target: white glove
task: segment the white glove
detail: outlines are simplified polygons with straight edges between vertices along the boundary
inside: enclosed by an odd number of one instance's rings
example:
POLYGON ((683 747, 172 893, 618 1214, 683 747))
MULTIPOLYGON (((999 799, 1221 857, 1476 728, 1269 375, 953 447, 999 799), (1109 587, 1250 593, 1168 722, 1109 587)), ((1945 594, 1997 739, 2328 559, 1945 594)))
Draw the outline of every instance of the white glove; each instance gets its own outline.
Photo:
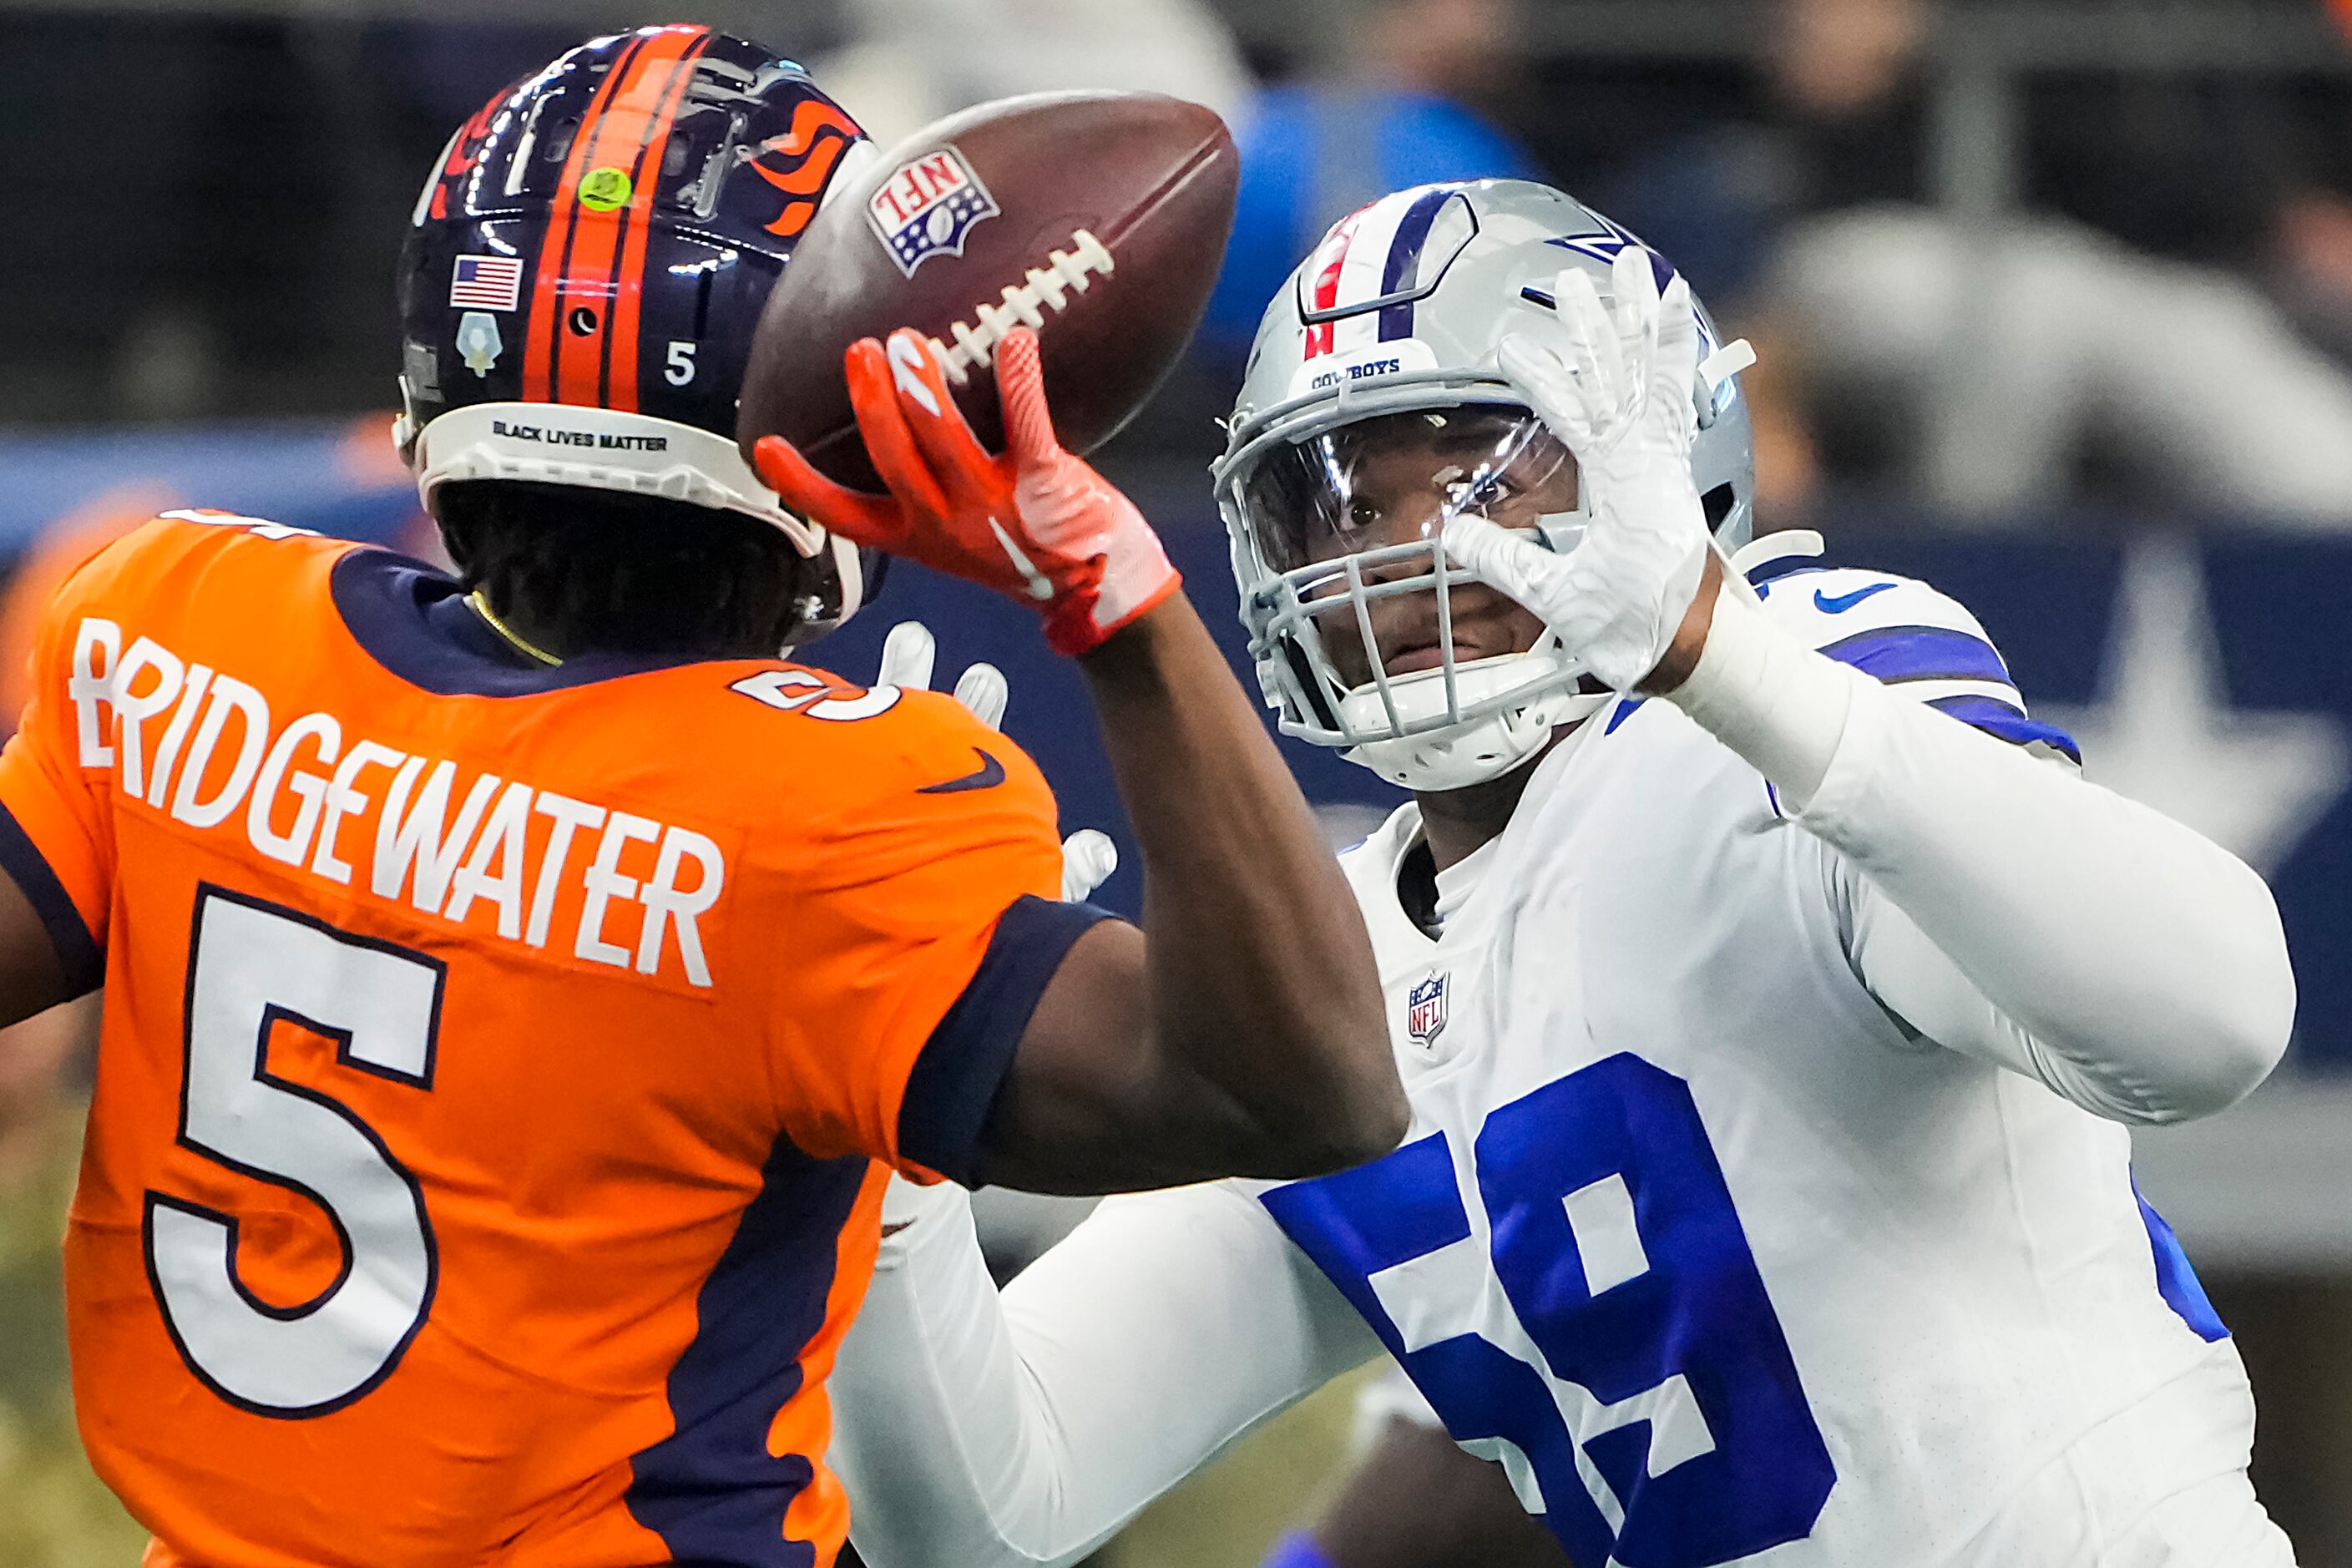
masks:
POLYGON ((1700 587, 1710 537, 1691 468, 1699 353, 1698 324, 1686 283, 1677 276, 1660 296, 1650 252, 1630 246, 1617 256, 1612 270, 1613 314, 1581 268, 1560 272, 1553 292, 1569 350, 1566 357, 1524 333, 1507 338, 1498 353, 1503 373, 1577 458, 1589 523, 1581 543, 1564 554, 1549 551, 1528 531, 1507 531, 1479 518, 1457 517, 1446 522, 1443 542, 1451 558, 1538 615, 1594 676, 1619 692, 1633 689, 1661 662, 1700 587))
MULTIPOLYGON (((920 622, 908 621, 896 625, 886 637, 877 669, 877 684, 929 690, 934 673, 936 645, 934 637, 920 622)), ((1083 829, 1063 841, 1062 898, 1066 901, 1082 901, 1115 871, 1118 862, 1115 843, 1106 835, 1095 829, 1083 829)), ((953 697, 986 727, 998 730, 1008 701, 1009 687, 1001 670, 987 662, 976 662, 966 668, 954 686, 953 697)))

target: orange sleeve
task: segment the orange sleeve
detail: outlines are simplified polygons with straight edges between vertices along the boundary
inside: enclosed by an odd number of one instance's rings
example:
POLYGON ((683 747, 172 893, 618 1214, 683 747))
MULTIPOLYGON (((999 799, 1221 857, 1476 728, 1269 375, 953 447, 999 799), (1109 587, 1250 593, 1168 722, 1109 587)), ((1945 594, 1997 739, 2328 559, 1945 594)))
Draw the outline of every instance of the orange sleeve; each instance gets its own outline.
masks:
POLYGON ((110 568, 132 547, 99 538, 90 542, 95 560, 82 563, 66 582, 38 623, 26 662, 28 699, 16 732, 0 753, 0 863, 43 920, 76 994, 100 984, 115 864, 108 792, 117 753, 109 683, 124 652, 124 628, 96 605, 103 585, 120 574, 110 568))
POLYGON ((981 1127, 1037 1000, 1071 944, 1103 911, 1059 902, 1061 856, 1054 797, 1034 763, 1016 747, 941 697, 911 692, 887 721, 897 731, 842 808, 816 825, 794 885, 790 927, 774 932, 780 973, 770 1024, 783 1122, 799 1144, 820 1157, 860 1152, 921 1178, 970 1175, 981 1127))

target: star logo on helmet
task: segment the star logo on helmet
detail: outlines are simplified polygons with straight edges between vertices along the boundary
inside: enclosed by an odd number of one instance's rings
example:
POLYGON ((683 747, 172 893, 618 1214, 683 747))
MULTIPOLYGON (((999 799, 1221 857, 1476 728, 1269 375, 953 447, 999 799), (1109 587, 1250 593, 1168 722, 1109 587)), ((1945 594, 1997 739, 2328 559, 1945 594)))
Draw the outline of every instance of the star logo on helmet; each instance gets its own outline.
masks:
MULTIPOLYGON (((1612 265, 1618 255, 1627 248, 1649 249, 1638 237, 1602 215, 1592 212, 1590 216, 1598 226, 1592 230, 1554 237, 1546 243, 1596 261, 1605 268, 1612 265)), ((1649 251, 1661 289, 1676 275, 1674 268, 1666 259, 1653 250, 1649 251)))
MULTIPOLYGON (((1629 247, 1643 250, 1649 256, 1658 287, 1662 291, 1678 274, 1671 262, 1630 231, 1601 214, 1587 212, 1597 226, 1591 230, 1552 238, 1545 242, 1600 264, 1604 269, 1612 266, 1617 257, 1629 247)), ((1703 312, 1699 319, 1702 356, 1711 353, 1719 345, 1703 312)), ((1538 301, 1549 306, 1552 302, 1546 294, 1538 301)))

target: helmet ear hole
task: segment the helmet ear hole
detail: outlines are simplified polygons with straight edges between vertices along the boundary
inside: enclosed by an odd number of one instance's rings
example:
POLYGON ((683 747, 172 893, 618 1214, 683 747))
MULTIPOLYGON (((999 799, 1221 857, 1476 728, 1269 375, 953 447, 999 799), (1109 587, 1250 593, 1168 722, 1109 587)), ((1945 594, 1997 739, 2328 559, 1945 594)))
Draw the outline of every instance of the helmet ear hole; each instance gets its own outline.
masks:
POLYGON ((561 164, 567 158, 581 122, 580 117, 575 115, 563 119, 549 133, 544 142, 543 160, 551 164, 561 164))

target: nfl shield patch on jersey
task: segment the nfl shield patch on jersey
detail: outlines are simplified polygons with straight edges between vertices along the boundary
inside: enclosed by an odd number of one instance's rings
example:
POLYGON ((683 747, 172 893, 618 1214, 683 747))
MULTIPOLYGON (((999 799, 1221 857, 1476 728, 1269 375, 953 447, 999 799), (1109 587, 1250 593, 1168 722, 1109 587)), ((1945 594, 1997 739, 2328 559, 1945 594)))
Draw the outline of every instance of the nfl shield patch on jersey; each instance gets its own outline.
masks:
POLYGON ((910 277, 922 262, 938 254, 961 255, 971 229, 1001 210, 955 147, 947 147, 898 167, 868 201, 869 220, 903 273, 910 277))
POLYGON ((1412 1038, 1423 1048, 1430 1048, 1446 1023, 1446 994, 1449 973, 1434 973, 1414 986, 1408 993, 1407 1029, 1412 1038))

